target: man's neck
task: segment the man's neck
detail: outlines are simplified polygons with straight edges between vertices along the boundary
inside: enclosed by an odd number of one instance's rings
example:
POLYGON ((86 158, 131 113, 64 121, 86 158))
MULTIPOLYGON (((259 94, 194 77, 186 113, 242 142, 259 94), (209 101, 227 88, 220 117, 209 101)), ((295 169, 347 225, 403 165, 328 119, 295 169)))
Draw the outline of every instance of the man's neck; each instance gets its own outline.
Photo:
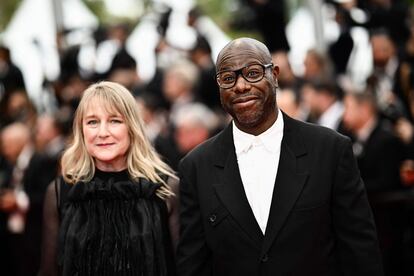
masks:
POLYGON ((362 126, 356 131, 356 135, 358 139, 359 140, 364 142, 368 140, 368 139, 375 127, 378 121, 376 116, 371 116, 373 117, 368 118, 362 126))

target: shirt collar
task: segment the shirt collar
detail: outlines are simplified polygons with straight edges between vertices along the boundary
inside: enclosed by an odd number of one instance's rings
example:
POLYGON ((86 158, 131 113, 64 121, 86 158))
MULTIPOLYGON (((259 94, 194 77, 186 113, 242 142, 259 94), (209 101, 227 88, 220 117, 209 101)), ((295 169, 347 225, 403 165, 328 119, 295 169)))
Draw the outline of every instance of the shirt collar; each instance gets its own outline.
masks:
POLYGON ((269 151, 273 153, 277 152, 279 147, 279 143, 276 143, 278 137, 283 136, 284 123, 282 114, 279 108, 278 110, 278 115, 277 119, 271 127, 262 133, 257 136, 249 134, 238 129, 233 120, 233 127, 233 136, 236 154, 243 153, 249 151, 251 147, 255 144, 263 144, 265 148, 269 151))
POLYGON ((344 107, 343 103, 339 101, 336 101, 323 113, 318 121, 318 124, 335 130, 337 129, 341 119, 344 112, 344 107))

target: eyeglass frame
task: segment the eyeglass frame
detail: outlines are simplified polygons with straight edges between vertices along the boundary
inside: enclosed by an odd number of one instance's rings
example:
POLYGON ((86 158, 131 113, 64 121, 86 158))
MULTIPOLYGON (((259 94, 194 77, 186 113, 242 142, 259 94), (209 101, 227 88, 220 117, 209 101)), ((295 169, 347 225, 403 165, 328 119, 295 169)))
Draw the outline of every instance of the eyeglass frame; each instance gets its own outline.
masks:
POLYGON ((239 76, 240 74, 243 78, 245 80, 250 83, 256 83, 262 80, 264 77, 266 73, 266 69, 271 68, 273 68, 274 64, 273 63, 269 63, 264 65, 259 63, 254 63, 245 66, 236 70, 222 70, 216 73, 216 81, 218 85, 221 89, 228 89, 233 88, 236 84, 239 76), (243 69, 254 65, 261 65, 259 66, 263 67, 263 74, 261 78, 255 81, 249 81, 243 74, 243 69), (222 87, 220 84, 219 79, 219 75, 224 72, 233 72, 237 75, 235 75, 235 79, 233 85, 229 87, 222 87))

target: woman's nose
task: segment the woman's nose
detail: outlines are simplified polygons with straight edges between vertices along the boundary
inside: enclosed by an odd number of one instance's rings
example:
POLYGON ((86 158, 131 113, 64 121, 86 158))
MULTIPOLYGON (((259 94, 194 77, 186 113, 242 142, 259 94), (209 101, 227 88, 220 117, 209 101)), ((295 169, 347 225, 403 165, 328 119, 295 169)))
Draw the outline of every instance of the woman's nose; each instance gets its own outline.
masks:
POLYGON ((108 126, 106 123, 101 123, 99 127, 99 131, 98 135, 101 137, 104 137, 109 135, 108 126))

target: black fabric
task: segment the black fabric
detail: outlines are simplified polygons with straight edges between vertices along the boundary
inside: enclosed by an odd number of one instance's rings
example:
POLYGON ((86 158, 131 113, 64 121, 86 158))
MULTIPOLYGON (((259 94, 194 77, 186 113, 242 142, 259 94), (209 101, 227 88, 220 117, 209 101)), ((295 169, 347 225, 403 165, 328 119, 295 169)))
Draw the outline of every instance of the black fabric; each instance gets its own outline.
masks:
POLYGON ((174 275, 174 265, 172 248, 167 225, 167 208, 165 202, 157 197, 155 192, 161 186, 140 178, 137 182, 129 179, 127 171, 109 173, 97 171, 94 178, 89 182, 85 183, 81 182, 74 185, 68 185, 61 178, 60 185, 59 207, 61 214, 61 223, 58 244, 59 248, 58 257, 58 263, 62 275, 140 275, 151 276, 174 275))

